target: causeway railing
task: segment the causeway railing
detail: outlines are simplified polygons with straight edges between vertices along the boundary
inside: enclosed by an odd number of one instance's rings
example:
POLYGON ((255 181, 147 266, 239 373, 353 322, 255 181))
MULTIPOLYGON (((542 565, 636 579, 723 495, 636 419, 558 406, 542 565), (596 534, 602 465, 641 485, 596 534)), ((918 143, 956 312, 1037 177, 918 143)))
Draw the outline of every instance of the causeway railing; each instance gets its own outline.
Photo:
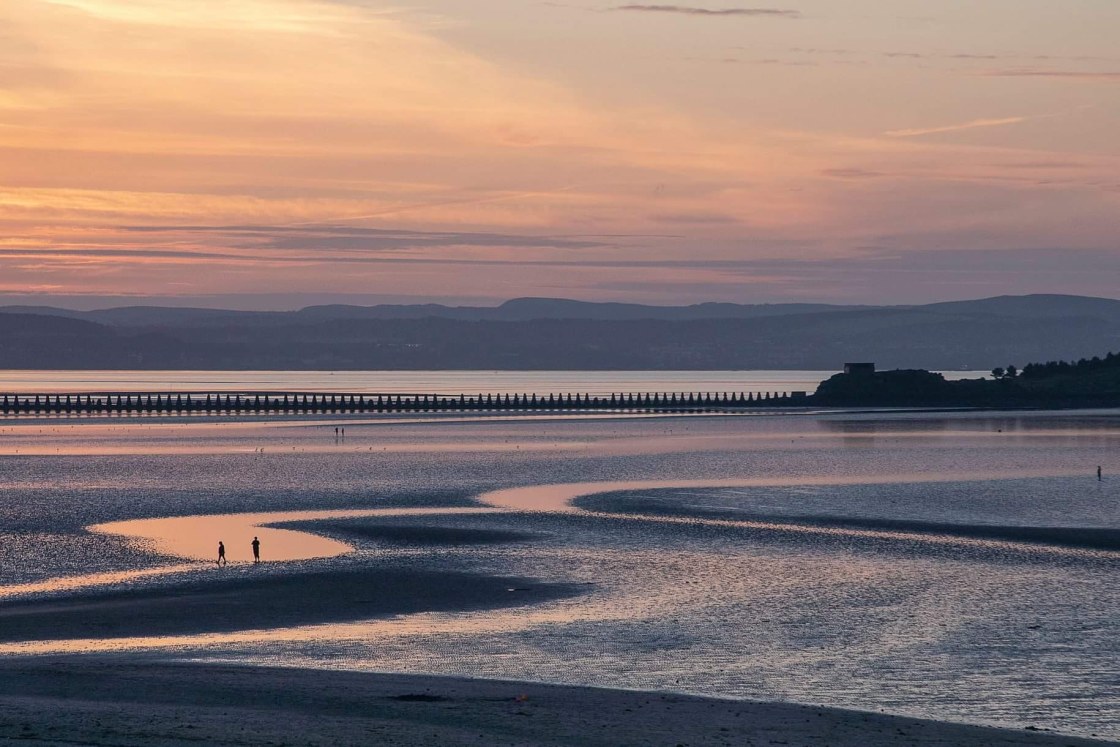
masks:
POLYGON ((807 406, 806 392, 774 393, 687 393, 667 392, 615 393, 610 395, 517 393, 461 395, 413 393, 234 392, 203 391, 199 392, 109 392, 73 393, 25 393, 0 395, 0 416, 41 415, 280 415, 338 413, 465 412, 521 412, 525 413, 609 411, 664 412, 741 411, 762 408, 807 406))

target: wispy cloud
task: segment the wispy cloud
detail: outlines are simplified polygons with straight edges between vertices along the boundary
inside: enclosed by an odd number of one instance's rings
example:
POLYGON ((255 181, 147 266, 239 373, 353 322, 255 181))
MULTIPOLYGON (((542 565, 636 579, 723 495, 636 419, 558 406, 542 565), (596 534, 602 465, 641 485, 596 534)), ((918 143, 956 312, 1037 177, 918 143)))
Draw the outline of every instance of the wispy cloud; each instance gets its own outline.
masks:
POLYGON ((845 56, 860 55, 864 53, 855 51, 856 50, 837 48, 814 48, 792 47, 787 51, 797 53, 801 53, 815 55, 838 56, 845 56))
POLYGON ((900 138, 917 137, 921 136, 983 128, 997 127, 1018 124, 1035 118, 1034 117, 1012 117, 988 119, 978 119, 963 123, 936 127, 904 129, 887 131, 882 134, 889 137, 900 138))
POLYGON ((203 251, 189 251, 138 249, 124 249, 35 247, 26 248, 0 248, 0 257, 49 259, 58 258, 113 258, 139 260, 153 259, 168 260, 235 260, 240 261, 253 260, 257 258, 230 253, 203 251))
POLYGON ((862 179, 873 179, 888 176, 882 172, 853 167, 842 167, 836 168, 825 169, 821 171, 821 175, 839 179, 857 180, 862 179))
POLYGON ((799 60, 789 60, 777 58, 769 58, 745 59, 733 57, 713 58, 702 58, 690 57, 685 59, 692 61, 709 62, 717 62, 722 64, 743 65, 777 66, 800 67, 818 67, 819 63, 813 61, 799 60))
POLYGON ((379 251, 437 247, 485 247, 582 249, 604 246, 604 241, 560 236, 501 234, 496 233, 389 230, 324 224, 304 226, 233 225, 223 226, 156 225, 120 227, 122 231, 147 234, 204 235, 220 235, 225 243, 241 247, 270 247, 276 249, 305 249, 363 251, 379 251))
POLYGON ((1111 81, 1120 82, 1120 71, 1071 71, 1036 69, 1009 69, 1001 70, 986 71, 979 74, 988 77, 1050 78, 1094 81, 1111 81))
POLYGON ((713 9, 691 6, 650 4, 629 4, 610 8, 614 11, 648 12, 653 13, 666 13, 696 16, 742 16, 765 17, 780 17, 793 18, 800 17, 800 12, 796 10, 763 8, 733 8, 713 9))
POLYGON ((740 221, 734 216, 717 213, 695 211, 697 212, 665 213, 659 213, 651 216, 654 221, 661 223, 692 225, 735 224, 740 221))

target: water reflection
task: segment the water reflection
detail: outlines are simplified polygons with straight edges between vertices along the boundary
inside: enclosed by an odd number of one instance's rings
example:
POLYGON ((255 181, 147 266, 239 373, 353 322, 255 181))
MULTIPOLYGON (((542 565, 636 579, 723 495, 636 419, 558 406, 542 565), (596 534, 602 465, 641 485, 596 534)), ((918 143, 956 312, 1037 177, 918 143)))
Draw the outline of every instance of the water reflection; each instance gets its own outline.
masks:
POLYGON ((486 509, 371 509, 303 511, 202 515, 133 520, 100 524, 89 527, 90 531, 123 537, 157 555, 200 560, 216 560, 218 541, 225 542, 227 560, 234 562, 248 562, 252 560, 250 541, 253 537, 259 537, 263 559, 269 561, 295 561, 335 557, 352 551, 353 547, 346 543, 310 532, 271 527, 275 524, 366 517, 445 515, 486 513, 486 509))

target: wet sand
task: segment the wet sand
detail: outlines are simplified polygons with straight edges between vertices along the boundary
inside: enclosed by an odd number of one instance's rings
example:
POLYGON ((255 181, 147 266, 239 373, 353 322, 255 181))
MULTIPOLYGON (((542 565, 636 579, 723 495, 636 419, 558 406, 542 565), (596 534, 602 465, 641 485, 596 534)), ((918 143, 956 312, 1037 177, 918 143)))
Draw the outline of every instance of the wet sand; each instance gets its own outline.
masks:
POLYGON ((295 669, 256 668, 222 664, 176 663, 105 658, 15 659, 0 663, 0 743, 130 745, 236 744, 241 745, 612 745, 831 745, 835 747, 880 747, 885 745, 1086 747, 1111 743, 1031 731, 1003 730, 808 706, 699 698, 672 694, 565 687, 525 683, 295 669))
POLYGON ((166 588, 95 592, 60 600, 45 599, 7 602, 0 608, 0 641, 5 642, 188 635, 362 620, 410 613, 493 609, 541 602, 582 593, 586 588, 573 585, 540 583, 531 579, 451 572, 435 572, 396 567, 268 575, 266 571, 243 566, 214 569, 180 584, 166 588))
POLYGON ((1100 527, 1059 527, 976 524, 839 516, 796 516, 746 511, 740 509, 683 505, 655 497, 616 493, 585 496, 575 499, 571 504, 580 509, 633 516, 659 517, 738 521, 747 524, 768 524, 778 531, 785 529, 791 531, 818 529, 825 532, 841 532, 848 530, 870 537, 876 532, 901 535, 923 534, 968 539, 1002 541, 1052 547, 1110 551, 1120 551, 1120 530, 1100 527))

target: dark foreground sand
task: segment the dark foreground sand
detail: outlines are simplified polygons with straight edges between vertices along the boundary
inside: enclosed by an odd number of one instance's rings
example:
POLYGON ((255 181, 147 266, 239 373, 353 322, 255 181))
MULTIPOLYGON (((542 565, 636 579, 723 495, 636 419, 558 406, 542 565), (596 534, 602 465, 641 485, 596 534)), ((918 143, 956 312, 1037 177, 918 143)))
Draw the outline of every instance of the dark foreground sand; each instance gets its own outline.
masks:
POLYGON ((586 592, 586 587, 472 573, 436 572, 389 566, 275 575, 257 575, 251 566, 212 571, 171 587, 85 593, 57 600, 48 599, 6 602, 0 606, 0 642, 118 637, 184 635, 350 621, 420 612, 479 610, 534 604, 586 592))
POLYGON ((0 664, 0 743, 60 745, 178 745, 219 744, 256 745, 811 745, 874 747, 885 745, 994 746, 1023 745, 1076 746, 1108 743, 1036 732, 987 729, 880 715, 792 705, 704 699, 676 695, 429 677, 141 661, 118 658, 12 659, 0 664))

